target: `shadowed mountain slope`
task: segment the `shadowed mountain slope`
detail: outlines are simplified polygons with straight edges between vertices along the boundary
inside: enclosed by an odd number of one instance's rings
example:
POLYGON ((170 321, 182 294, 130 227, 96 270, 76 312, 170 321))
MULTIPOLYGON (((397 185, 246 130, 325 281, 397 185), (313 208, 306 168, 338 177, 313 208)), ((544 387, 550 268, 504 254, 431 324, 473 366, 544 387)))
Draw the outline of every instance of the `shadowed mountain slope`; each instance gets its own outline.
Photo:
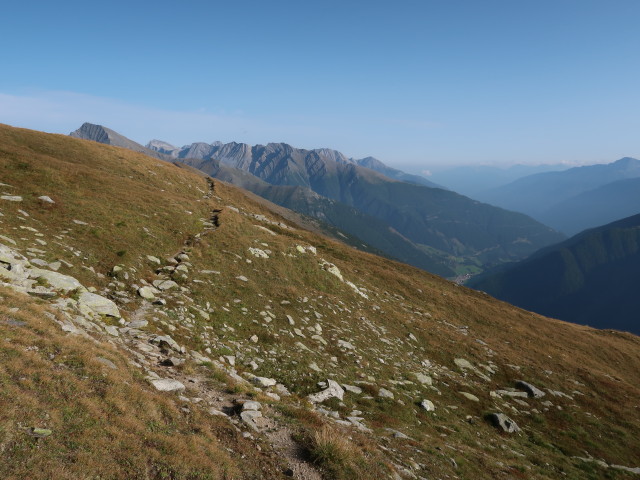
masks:
MULTIPOLYGON (((525 213, 543 222, 549 218, 553 218, 556 225, 564 224, 565 219, 571 225, 571 212, 567 209, 567 216, 561 219, 562 202, 569 201, 576 196, 617 181, 640 177, 640 160, 626 157, 615 162, 604 165, 595 165, 572 168, 561 172, 549 172, 532 175, 519 179, 512 183, 476 195, 481 200, 505 208, 525 213)), ((596 226, 597 216, 588 226, 596 226)))
POLYGON ((587 191, 562 201, 539 215, 545 224, 562 231, 570 235, 574 235, 588 228, 599 226, 640 213, 640 177, 612 182, 592 190, 587 191))
POLYGON ((503 266, 495 272, 489 272, 471 280, 469 285, 515 305, 549 316, 594 327, 624 330, 640 334, 640 323, 638 315, 640 308, 640 298, 637 294, 638 274, 640 267, 640 215, 636 215, 598 228, 587 230, 557 245, 543 249, 522 262, 503 266))

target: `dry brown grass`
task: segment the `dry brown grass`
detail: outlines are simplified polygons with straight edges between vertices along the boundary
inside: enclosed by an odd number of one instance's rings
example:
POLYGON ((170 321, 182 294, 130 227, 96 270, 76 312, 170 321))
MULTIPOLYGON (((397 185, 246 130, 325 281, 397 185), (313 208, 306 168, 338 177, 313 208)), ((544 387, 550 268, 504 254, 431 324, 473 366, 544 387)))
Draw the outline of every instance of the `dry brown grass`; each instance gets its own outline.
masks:
POLYGON ((204 479, 247 478, 278 478, 273 460, 256 456, 255 448, 239 436, 228 423, 192 408, 182 409, 172 396, 153 392, 115 348, 80 337, 65 335, 46 316, 47 309, 22 295, 1 288, 0 315, 0 448, 3 460, 0 464, 0 476, 7 479, 148 478, 204 479), (46 438, 35 438, 27 432, 32 427, 49 429, 54 433, 46 438), (101 356, 117 364, 116 371, 105 366, 96 359, 101 356), (232 447, 233 455, 225 447, 232 447))

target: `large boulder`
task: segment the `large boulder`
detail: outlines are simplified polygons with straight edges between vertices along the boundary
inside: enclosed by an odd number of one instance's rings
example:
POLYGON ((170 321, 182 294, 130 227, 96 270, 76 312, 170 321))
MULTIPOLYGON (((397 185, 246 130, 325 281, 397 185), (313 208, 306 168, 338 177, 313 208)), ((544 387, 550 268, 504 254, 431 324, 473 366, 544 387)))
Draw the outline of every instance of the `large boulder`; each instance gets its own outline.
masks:
POLYGON ((520 429, 516 423, 509 417, 502 413, 491 413, 488 417, 491 422, 498 428, 502 430, 507 433, 516 433, 520 431, 520 429))
POLYGON ((34 268, 29 271, 30 278, 45 281, 52 289, 64 292, 66 293, 75 290, 86 290, 79 281, 73 277, 56 272, 37 268, 34 268))
POLYGON ((309 395, 308 398, 311 403, 320 403, 330 398, 337 398, 342 401, 344 394, 344 390, 338 383, 334 381, 329 379, 327 382, 328 385, 327 388, 317 393, 309 395))
POLYGON ((113 301, 97 294, 91 293, 86 291, 81 293, 78 299, 78 305, 81 310, 87 309, 96 314, 120 318, 121 316, 117 306, 113 301))

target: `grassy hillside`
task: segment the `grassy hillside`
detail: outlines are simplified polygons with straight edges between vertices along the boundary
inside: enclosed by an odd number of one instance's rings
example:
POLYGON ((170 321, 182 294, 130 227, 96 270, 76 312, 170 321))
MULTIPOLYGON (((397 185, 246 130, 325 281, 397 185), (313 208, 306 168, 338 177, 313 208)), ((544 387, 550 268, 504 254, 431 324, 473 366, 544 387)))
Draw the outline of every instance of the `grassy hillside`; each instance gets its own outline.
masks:
POLYGON ((640 308, 640 300, 637 295, 637 273, 640 266, 640 214, 619 221, 583 232, 560 244, 541 250, 525 261, 504 267, 502 271, 490 272, 470 281, 468 285, 487 292, 496 297, 532 311, 581 324, 602 328, 612 328, 640 334, 640 324, 637 313, 640 308))
POLYGON ((301 479, 440 478, 635 478, 635 474, 623 468, 639 467, 640 339, 630 334, 605 332, 552 320, 516 308, 417 269, 360 251, 303 229, 238 189, 141 154, 90 142, 2 126, 0 130, 0 372, 0 452, 3 478, 296 478, 301 479), (519 425, 520 432, 505 433, 489 421, 492 413, 504 413, 519 425), (335 387, 335 381, 343 395, 313 403, 308 396, 335 387), (75 278, 79 284, 64 289, 53 272, 75 278), (86 298, 91 291, 107 306, 117 311, 92 307, 86 298), (544 397, 528 396, 519 379, 542 390, 544 397))

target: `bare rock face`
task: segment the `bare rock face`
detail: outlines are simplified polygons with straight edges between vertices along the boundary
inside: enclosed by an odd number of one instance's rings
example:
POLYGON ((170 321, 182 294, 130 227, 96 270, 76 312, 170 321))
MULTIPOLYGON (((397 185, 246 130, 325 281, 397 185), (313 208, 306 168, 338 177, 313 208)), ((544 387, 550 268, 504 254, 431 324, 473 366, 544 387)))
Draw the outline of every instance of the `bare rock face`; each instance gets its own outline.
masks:
POLYGON ((328 385, 327 388, 317 393, 309 395, 308 398, 311 403, 320 403, 330 398, 337 398, 342 401, 344 394, 344 390, 338 383, 334 381, 329 379, 327 382, 328 385))

